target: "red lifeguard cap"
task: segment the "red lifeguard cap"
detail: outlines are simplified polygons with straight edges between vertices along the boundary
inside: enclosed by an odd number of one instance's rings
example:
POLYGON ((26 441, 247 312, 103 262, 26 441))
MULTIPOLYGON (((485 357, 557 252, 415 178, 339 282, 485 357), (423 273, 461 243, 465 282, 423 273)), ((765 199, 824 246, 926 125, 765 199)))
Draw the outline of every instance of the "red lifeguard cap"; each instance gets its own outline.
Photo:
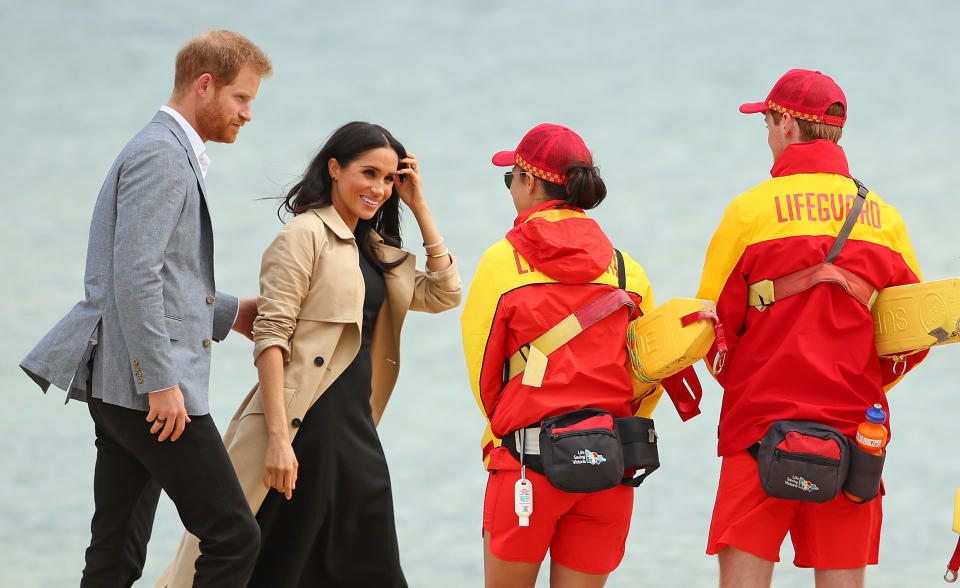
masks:
POLYGON ((569 128, 555 124, 543 123, 527 132, 515 150, 498 152, 491 158, 494 165, 503 167, 517 165, 530 174, 552 183, 563 185, 568 180, 563 170, 572 163, 592 164, 592 157, 581 137, 569 128))
POLYGON ((739 109, 743 114, 758 113, 772 110, 782 113, 790 114, 793 118, 843 127, 846 119, 846 102, 844 93, 832 78, 818 71, 799 69, 791 69, 779 79, 764 102, 742 104, 739 109), (833 103, 841 103, 844 108, 844 117, 826 115, 826 111, 833 103))

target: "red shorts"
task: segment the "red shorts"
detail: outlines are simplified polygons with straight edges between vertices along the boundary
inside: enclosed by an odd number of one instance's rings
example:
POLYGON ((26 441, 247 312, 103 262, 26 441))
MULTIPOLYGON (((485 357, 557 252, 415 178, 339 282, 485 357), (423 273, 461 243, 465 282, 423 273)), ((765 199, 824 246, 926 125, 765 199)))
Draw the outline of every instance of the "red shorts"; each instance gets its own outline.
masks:
POLYGON ((528 468, 526 472, 527 478, 533 485, 533 512, 528 526, 520 527, 515 513, 514 486, 520 478, 520 469, 491 471, 486 488, 483 517, 483 530, 490 533, 490 550, 494 556, 502 560, 541 563, 549 547, 552 561, 577 571, 593 574, 608 574, 617 568, 623 557, 633 508, 633 488, 624 485, 594 493, 567 493, 552 486, 546 478, 528 468))
POLYGON ((760 484, 756 461, 746 451, 723 458, 719 483, 706 554, 714 555, 727 545, 777 563, 781 544, 789 530, 795 553, 794 564, 798 567, 822 569, 845 569, 877 564, 882 516, 882 495, 865 504, 855 504, 840 494, 831 501, 821 504, 772 498, 765 493, 760 484))

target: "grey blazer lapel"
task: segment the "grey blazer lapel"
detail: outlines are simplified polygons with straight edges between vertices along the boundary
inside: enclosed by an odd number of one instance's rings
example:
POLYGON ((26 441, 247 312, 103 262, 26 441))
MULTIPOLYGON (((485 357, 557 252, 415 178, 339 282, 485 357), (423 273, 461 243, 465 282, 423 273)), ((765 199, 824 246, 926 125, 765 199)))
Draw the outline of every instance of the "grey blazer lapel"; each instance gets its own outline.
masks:
POLYGON ((188 160, 197 178, 200 188, 201 196, 206 199, 205 181, 192 146, 185 132, 178 122, 171 116, 162 110, 157 112, 151 122, 163 124, 175 135, 180 143, 186 151, 188 155, 188 160))

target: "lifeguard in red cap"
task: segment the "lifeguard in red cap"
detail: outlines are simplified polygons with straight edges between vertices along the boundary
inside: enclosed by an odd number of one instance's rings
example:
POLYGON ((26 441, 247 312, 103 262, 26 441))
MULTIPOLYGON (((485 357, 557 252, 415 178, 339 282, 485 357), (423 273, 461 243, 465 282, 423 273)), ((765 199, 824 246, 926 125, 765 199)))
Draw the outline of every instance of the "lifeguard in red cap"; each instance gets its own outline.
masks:
POLYGON ((626 333, 628 320, 654 308, 652 289, 641 267, 628 256, 619 253, 597 223, 583 211, 597 206, 606 198, 606 187, 582 138, 567 127, 542 123, 528 132, 515 150, 495 153, 492 164, 507 168, 504 179, 518 214, 505 238, 485 251, 472 282, 462 316, 463 340, 471 387, 489 424, 482 445, 485 466, 489 471, 483 514, 485 586, 533 587, 547 550, 551 555, 551 587, 600 587, 622 560, 634 502, 632 459, 645 453, 644 476, 656 467, 656 435, 649 418, 662 392, 655 382, 635 382, 627 368, 626 333), (540 428, 545 418, 562 416, 567 419, 546 436, 585 441, 564 459, 556 459, 540 428), (548 462, 559 468, 560 479, 549 478, 548 462), (594 475, 602 477, 606 489, 594 490, 594 475), (553 481, 569 489, 566 483, 581 485, 573 492, 555 486, 553 481), (600 312, 587 312, 600 306, 613 301, 600 312))
MULTIPOLYGON (((698 297, 716 301, 719 316, 726 329, 729 348, 725 369, 717 378, 724 390, 719 426, 718 453, 723 459, 707 552, 719 556, 721 586, 769 586, 782 542, 789 531, 795 549, 795 566, 814 568, 817 587, 863 585, 865 565, 878 563, 882 495, 858 505, 839 492, 836 497, 822 496, 818 502, 772 497, 761 483, 764 448, 757 445, 776 421, 806 421, 841 431, 840 440, 853 438, 866 408, 879 404, 889 413, 885 392, 925 355, 915 354, 895 370, 892 361, 878 358, 870 309, 875 292, 889 286, 918 282, 922 278, 904 224, 896 210, 853 179, 843 151, 837 144, 847 117, 847 101, 838 84, 819 71, 793 69, 780 78, 764 101, 741 105, 740 112, 764 114, 773 158, 772 178, 731 201, 707 250, 698 297)), ((814 496, 825 486, 790 472, 777 482, 814 496)), ((794 442, 793 451, 804 455, 821 441, 810 435, 788 433, 784 446, 794 442)))

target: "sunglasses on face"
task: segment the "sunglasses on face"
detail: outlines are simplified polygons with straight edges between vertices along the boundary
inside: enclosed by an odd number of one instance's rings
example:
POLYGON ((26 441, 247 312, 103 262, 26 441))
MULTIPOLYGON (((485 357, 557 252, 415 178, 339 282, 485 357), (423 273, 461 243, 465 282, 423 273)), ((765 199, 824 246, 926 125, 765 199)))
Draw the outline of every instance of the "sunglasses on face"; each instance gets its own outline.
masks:
POLYGON ((510 189, 513 179, 514 174, 525 174, 529 172, 523 171, 508 171, 504 173, 504 182, 507 188, 510 189))

